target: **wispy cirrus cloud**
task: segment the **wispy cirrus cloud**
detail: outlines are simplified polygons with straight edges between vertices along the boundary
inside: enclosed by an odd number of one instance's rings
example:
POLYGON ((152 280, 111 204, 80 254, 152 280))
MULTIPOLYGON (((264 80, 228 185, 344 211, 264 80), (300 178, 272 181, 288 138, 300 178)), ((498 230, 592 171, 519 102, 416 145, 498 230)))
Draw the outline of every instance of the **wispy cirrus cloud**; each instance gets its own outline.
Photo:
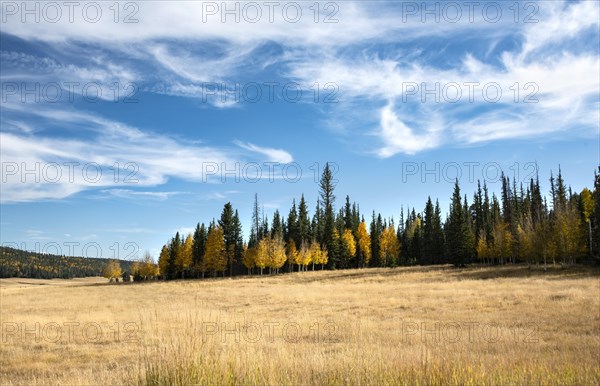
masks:
MULTIPOLYGON (((53 124, 64 128, 74 124, 79 133, 86 132, 85 136, 73 137, 53 134, 46 129, 35 130, 35 135, 14 131, 1 131, 0 136, 0 148, 2 155, 2 203, 66 198, 84 190, 101 189, 104 193, 121 198, 128 198, 164 200, 182 192, 136 190, 131 188, 158 186, 166 183, 170 178, 207 183, 211 177, 202 166, 206 164, 217 165, 238 163, 244 161, 228 146, 210 146, 191 143, 162 134, 144 131, 94 114, 78 111, 41 106, 29 112, 26 105, 15 103, 3 104, 6 116, 23 112, 42 118, 46 124, 53 124), (37 171, 27 175, 24 169, 37 171)), ((288 152, 251 145, 256 149, 267 150, 254 152, 252 159, 259 160, 286 159, 288 152)))
POLYGON ((385 159, 400 153, 411 154, 443 146, 453 146, 517 138, 538 137, 552 133, 597 135, 599 118, 598 102, 600 63, 597 46, 571 47, 571 40, 583 34, 598 44, 598 32, 589 36, 590 28, 598 28, 599 6, 594 2, 542 2, 540 6, 539 22, 525 25, 517 32, 524 44, 508 49, 499 49, 494 42, 495 60, 488 61, 489 50, 479 54, 466 50, 459 52, 455 66, 441 66, 437 63, 445 55, 432 59, 418 55, 411 60, 352 52, 339 55, 330 53, 323 55, 322 61, 307 61, 289 68, 289 76, 300 81, 334 82, 339 85, 342 103, 334 109, 332 120, 340 122, 349 130, 348 135, 359 137, 359 142, 370 136, 378 138, 380 144, 375 151, 367 151, 385 159), (455 102, 455 93, 444 94, 443 88, 448 85, 458 86, 460 98, 455 102), (360 106, 368 106, 379 113, 365 112, 360 106), (467 85, 475 83, 479 86, 471 91, 467 85), (483 89, 487 85, 493 86, 489 94, 483 89), (364 115, 355 114, 357 108, 364 115), (498 99, 494 94, 499 88, 498 99))
POLYGON ((267 157, 268 161, 280 163, 284 164, 293 162, 293 158, 291 154, 285 150, 272 148, 268 147, 262 147, 251 143, 247 143, 239 141, 233 142, 238 146, 251 152, 263 155, 267 157))
POLYGON ((100 191, 112 197, 115 197, 129 199, 152 199, 162 201, 166 200, 171 197, 177 195, 186 193, 185 192, 169 191, 142 191, 127 189, 108 189, 100 191))
MULTIPOLYGON (((498 23, 482 19, 479 8, 474 22, 464 13, 458 22, 423 20, 423 14, 408 14, 404 3, 368 2, 332 3, 339 8, 315 14, 311 3, 301 4, 303 17, 292 24, 276 12, 274 22, 264 15, 258 22, 234 21, 222 10, 244 6, 240 2, 219 3, 215 12, 208 12, 206 3, 180 2, 154 2, 137 4, 135 24, 117 23, 106 17, 96 23, 22 23, 19 18, 10 17, 3 26, 4 32, 32 42, 51 42, 62 46, 94 48, 96 53, 87 63, 63 64, 49 56, 36 58, 23 53, 3 52, 2 62, 21 69, 29 63, 45 77, 60 79, 71 72, 77 80, 96 79, 105 83, 116 77, 139 82, 149 92, 197 98, 206 94, 204 82, 235 82, 249 75, 260 82, 264 68, 274 68, 270 73, 304 85, 334 83, 339 87, 341 104, 329 107, 329 120, 339 133, 355 137, 364 153, 386 158, 399 154, 413 154, 434 148, 568 132, 583 126, 578 132, 596 133, 598 117, 598 24, 600 8, 597 2, 542 1, 528 3, 516 21, 508 3, 502 4, 504 15, 498 23), (464 83, 500 84, 502 97, 492 104, 483 99, 479 88, 473 101, 466 95, 467 89, 462 87, 463 97, 459 103, 423 103, 420 94, 410 96, 403 84, 412 83, 430 88, 451 83, 464 83), (533 90, 539 102, 524 105, 523 98, 533 90), (323 22, 326 15, 332 16, 333 23, 323 22), (514 87, 520 90, 516 103, 514 87), (114 55, 126 60, 110 60, 114 55), (534 89, 524 88, 530 83, 534 89)), ((291 154, 276 149, 241 143, 240 147, 278 162, 292 160, 291 154)), ((231 100, 224 102, 210 99, 211 107, 229 108, 239 105, 231 100)), ((32 130, 28 122, 11 120, 13 129, 32 130)))

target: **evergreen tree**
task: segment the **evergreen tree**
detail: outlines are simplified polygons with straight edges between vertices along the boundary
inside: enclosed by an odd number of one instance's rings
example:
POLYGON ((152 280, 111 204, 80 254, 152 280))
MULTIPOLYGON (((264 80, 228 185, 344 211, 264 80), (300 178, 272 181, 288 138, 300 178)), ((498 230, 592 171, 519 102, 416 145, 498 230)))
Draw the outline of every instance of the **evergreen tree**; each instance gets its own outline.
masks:
POLYGON ((261 227, 261 215, 259 206, 258 201, 258 197, 256 193, 255 194, 252 214, 251 225, 251 229, 248 244, 248 248, 252 248, 256 246, 259 240, 259 236, 261 227))
POLYGON ((318 199, 317 202, 314 215, 313 216, 311 224, 311 228, 312 238, 317 240, 316 241, 321 244, 324 244, 324 240, 323 237, 324 233, 323 228, 324 224, 323 217, 323 212, 321 206, 320 199, 318 199))
POLYGON ((244 245, 242 225, 240 220, 238 212, 236 208, 233 219, 233 229, 234 251, 234 263, 232 267, 233 272, 235 275, 237 269, 241 268, 241 264, 245 249, 244 245))
POLYGON ((465 242, 464 249, 464 256, 465 262, 470 263, 473 259, 475 255, 475 250, 476 240, 474 230, 474 224, 472 215, 469 209, 467 200, 467 196, 465 194, 463 209, 465 225, 464 226, 464 234, 465 232, 464 241, 465 242))
POLYGON ((595 172, 594 185, 594 191, 593 195, 594 203, 594 207, 593 212, 591 216, 592 238, 592 254, 598 257, 600 256, 600 165, 598 168, 598 172, 595 172))
POLYGON ((451 203, 449 216, 447 221, 446 230, 446 243, 450 262, 456 266, 461 266, 466 263, 469 255, 468 246, 468 224, 465 211, 462 202, 459 185, 457 178, 455 185, 451 203))
POLYGON ((278 209, 276 209, 273 217, 271 229, 271 237, 274 238, 278 237, 283 239, 283 228, 280 214, 279 213, 278 209))
POLYGON ((270 236, 268 217, 269 216, 264 215, 264 207, 263 210, 263 218, 261 227, 260 227, 258 236, 261 241, 264 237, 270 236))
POLYGON ((347 194, 344 210, 344 228, 347 229, 353 230, 354 226, 352 214, 352 209, 349 196, 347 194))
POLYGON ((370 227, 371 245, 372 263, 371 265, 376 267, 381 265, 380 253, 379 242, 380 237, 383 227, 381 220, 381 215, 375 216, 375 211, 373 211, 372 216, 372 221, 370 227))
POLYGON ((238 234, 237 236, 234 221, 234 213, 233 208, 230 202, 227 202, 224 206, 221 216, 218 223, 223 232, 225 247, 225 256, 228 263, 230 277, 233 273, 233 266, 236 265, 236 249, 238 234))
POLYGON ((311 238, 310 229, 310 224, 307 205, 303 194, 300 200, 298 211, 298 248, 300 248, 303 242, 309 242, 311 238))
POLYGON ((438 201, 436 199, 436 204, 434 212, 433 223, 433 255, 435 259, 433 263, 442 263, 446 261, 444 261, 445 249, 445 244, 444 231, 442 226, 441 215, 441 209, 438 201))
POLYGON ((198 223, 193 236, 192 259, 192 265, 194 274, 198 277, 201 271, 202 273, 203 271, 202 267, 203 263, 203 258, 205 251, 205 247, 206 243, 207 233, 205 225, 198 223))
POLYGON ((300 246, 301 242, 300 236, 298 215, 297 213, 296 204, 294 198, 292 206, 288 215, 287 226, 287 230, 285 239, 289 242, 287 243, 293 242, 296 250, 300 246))
POLYGON ((486 184, 484 180, 483 191, 483 202, 482 206, 483 226, 483 233, 484 231, 483 237, 486 243, 486 247, 491 242, 492 238, 492 230, 493 226, 492 221, 491 206, 490 202, 488 189, 486 184))
POLYGON ((336 248, 333 237, 334 233, 334 225, 335 221, 334 212, 335 197, 334 192, 335 184, 334 186, 333 175, 328 163, 326 163, 320 182, 320 197, 323 204, 323 229, 322 244, 327 248, 329 255, 328 268, 334 268, 338 265, 339 257, 337 253, 333 252, 336 248))
POLYGON ((435 256, 434 253, 435 244, 434 239, 434 209, 433 204, 429 196, 425 208, 424 220, 423 229, 423 235, 422 264, 433 264, 435 256))
POLYGON ((481 185, 478 179, 477 186, 477 190, 474 195, 472 211, 474 215, 474 229, 475 239, 478 241, 480 238, 485 237, 485 223, 484 206, 482 190, 481 185))
POLYGON ((178 231, 175 237, 171 241, 169 247, 169 257, 167 262, 165 279, 172 280, 177 278, 178 274, 177 270, 176 261, 178 260, 178 256, 181 252, 181 241, 180 236, 178 231))

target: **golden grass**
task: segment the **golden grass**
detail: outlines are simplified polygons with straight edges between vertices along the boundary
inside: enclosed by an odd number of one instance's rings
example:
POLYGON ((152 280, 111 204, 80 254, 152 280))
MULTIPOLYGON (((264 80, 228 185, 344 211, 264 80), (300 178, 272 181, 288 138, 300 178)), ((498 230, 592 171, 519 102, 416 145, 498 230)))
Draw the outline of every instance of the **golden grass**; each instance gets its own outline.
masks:
POLYGON ((422 267, 298 273, 275 276, 134 284, 98 285, 98 279, 71 281, 69 286, 60 281, 38 285, 22 279, 0 280, 2 336, 0 351, 0 385, 71 384, 119 384, 162 385, 213 384, 509 384, 600 384, 600 275, 598 269, 572 267, 565 269, 553 268, 545 273, 540 269, 521 266, 481 268, 422 267))

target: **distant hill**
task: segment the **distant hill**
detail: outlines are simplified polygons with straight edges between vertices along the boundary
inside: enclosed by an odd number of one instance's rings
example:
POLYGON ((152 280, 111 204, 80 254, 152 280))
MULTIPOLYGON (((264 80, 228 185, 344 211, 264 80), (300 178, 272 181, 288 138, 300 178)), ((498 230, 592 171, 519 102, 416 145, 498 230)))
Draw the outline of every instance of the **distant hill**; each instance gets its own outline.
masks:
MULTIPOLYGON (((7 247, 0 247, 0 278, 16 277, 37 278, 49 279, 54 278, 70 278, 79 277, 102 276, 105 267, 111 259, 99 258, 91 258, 63 256, 26 251, 7 247)), ((120 260, 121 268, 126 271, 131 272, 132 261, 120 260)))

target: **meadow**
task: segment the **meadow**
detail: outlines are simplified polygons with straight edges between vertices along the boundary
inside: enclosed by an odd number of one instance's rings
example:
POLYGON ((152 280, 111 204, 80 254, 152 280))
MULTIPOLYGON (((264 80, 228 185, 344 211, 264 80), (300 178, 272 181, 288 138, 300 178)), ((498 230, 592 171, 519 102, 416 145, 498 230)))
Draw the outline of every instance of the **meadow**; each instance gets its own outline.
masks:
POLYGON ((548 268, 509 265, 500 267, 472 267, 461 269, 445 266, 303 272, 287 274, 185 281, 108 284, 103 278, 60 280, 0 279, 0 313, 2 328, 0 351, 0 385, 71 385, 306 384, 487 384, 600 385, 600 269, 586 267, 548 268))

